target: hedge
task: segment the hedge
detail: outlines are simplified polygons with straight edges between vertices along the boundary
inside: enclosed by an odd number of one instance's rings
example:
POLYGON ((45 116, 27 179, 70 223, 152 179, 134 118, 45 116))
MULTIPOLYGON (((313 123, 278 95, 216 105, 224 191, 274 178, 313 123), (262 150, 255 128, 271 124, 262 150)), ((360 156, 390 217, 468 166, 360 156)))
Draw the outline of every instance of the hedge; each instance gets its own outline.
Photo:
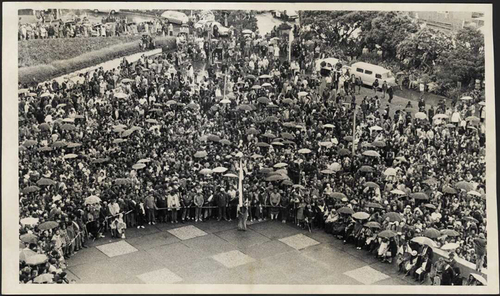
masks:
MULTIPOLYGON (((87 52, 75 57, 67 59, 54 61, 49 64, 37 65, 35 66, 19 68, 19 82, 23 84, 34 82, 42 82, 79 70, 99 64, 107 61, 141 52, 139 45, 139 40, 131 42, 113 45, 106 48, 102 48, 98 50, 87 52)), ((175 48, 175 37, 162 37, 155 40, 157 48, 163 48, 164 51, 175 48)), ((96 38, 88 38, 92 40, 96 38)))

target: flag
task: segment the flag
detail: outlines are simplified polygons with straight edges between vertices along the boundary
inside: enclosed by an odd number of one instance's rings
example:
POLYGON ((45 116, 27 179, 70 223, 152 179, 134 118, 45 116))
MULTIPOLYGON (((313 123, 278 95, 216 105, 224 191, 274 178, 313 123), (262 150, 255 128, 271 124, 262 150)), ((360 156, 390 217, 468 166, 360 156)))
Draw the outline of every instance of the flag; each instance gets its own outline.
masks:
POLYGON ((244 174, 243 171, 243 167, 241 158, 240 157, 239 174, 239 206, 241 207, 243 204, 243 189, 242 187, 244 174))

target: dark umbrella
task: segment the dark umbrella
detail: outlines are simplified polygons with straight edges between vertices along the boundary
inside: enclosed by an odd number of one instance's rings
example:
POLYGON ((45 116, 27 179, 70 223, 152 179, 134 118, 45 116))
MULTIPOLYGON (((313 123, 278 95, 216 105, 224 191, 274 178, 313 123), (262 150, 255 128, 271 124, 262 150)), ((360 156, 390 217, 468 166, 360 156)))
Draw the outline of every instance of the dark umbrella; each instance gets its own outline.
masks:
POLYGON ((441 233, 436 229, 431 227, 424 230, 423 235, 426 237, 433 239, 437 238, 441 236, 441 233))
POLYGON ((392 237, 395 237, 397 234, 394 232, 390 230, 385 230, 378 233, 378 237, 386 238, 388 239, 392 237))
POLYGON ((37 185, 42 186, 46 186, 55 185, 56 183, 56 182, 50 179, 45 178, 41 178, 41 179, 37 181, 37 185))
POLYGON ((389 218, 391 222, 398 222, 402 221, 403 217, 398 213, 394 212, 388 212, 382 216, 383 221, 384 220, 388 218, 389 218))
POLYGON ((354 212, 351 208, 347 207, 342 207, 337 210, 338 213, 351 215, 355 213, 354 212))

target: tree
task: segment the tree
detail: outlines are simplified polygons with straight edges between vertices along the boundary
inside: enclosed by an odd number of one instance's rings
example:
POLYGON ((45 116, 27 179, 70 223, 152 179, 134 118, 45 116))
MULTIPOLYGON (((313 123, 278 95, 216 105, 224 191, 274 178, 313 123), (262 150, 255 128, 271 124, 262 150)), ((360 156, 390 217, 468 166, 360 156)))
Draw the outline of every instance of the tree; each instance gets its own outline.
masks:
POLYGON ((443 52, 436 61, 437 67, 436 72, 437 78, 445 84, 452 85, 459 81, 465 86, 473 84, 475 79, 484 79, 485 64, 484 45, 484 37, 480 31, 474 28, 463 28, 454 36, 453 40, 454 46, 449 50, 443 52))
POLYGON ((372 50, 376 48, 376 45, 380 46, 384 53, 384 57, 396 57, 396 49, 399 43, 400 43, 413 33, 418 32, 418 25, 409 17, 400 12, 379 12, 377 16, 373 18, 370 24, 364 23, 361 29, 360 37, 363 45, 372 50))
POLYGON ((424 27, 410 37, 405 39, 398 44, 396 48, 397 58, 401 61, 407 62, 407 65, 413 68, 423 67, 427 70, 432 70, 434 63, 443 52, 451 49, 452 45, 451 39, 442 32, 434 30, 424 27))
POLYGON ((331 45, 336 43, 342 46, 347 46, 354 32, 364 26, 364 23, 369 22, 377 15, 377 12, 367 11, 303 11, 301 18, 302 23, 305 25, 313 25, 316 29, 318 34, 323 34, 330 44, 331 45))

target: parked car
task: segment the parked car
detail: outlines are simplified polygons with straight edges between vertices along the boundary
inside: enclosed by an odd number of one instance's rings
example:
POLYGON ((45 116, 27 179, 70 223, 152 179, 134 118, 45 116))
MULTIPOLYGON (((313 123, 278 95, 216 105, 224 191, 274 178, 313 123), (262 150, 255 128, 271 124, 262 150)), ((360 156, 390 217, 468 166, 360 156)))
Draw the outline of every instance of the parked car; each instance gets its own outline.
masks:
POLYGON ((293 21, 299 17, 298 13, 294 10, 274 10, 273 12, 272 10, 272 15, 277 18, 282 19, 286 21, 293 21))
POLYGON ((92 10, 96 13, 107 13, 114 14, 120 12, 120 9, 94 9, 92 10))
POLYGON ((362 62, 358 62, 351 65, 350 73, 355 75, 357 77, 361 78, 363 84, 371 86, 377 78, 380 86, 385 80, 389 86, 397 86, 396 81, 395 83, 395 78, 391 71, 380 66, 368 63, 362 62))
POLYGON ((167 19, 169 22, 179 24, 188 23, 189 21, 189 19, 186 14, 176 11, 166 11, 161 14, 161 17, 167 19))

